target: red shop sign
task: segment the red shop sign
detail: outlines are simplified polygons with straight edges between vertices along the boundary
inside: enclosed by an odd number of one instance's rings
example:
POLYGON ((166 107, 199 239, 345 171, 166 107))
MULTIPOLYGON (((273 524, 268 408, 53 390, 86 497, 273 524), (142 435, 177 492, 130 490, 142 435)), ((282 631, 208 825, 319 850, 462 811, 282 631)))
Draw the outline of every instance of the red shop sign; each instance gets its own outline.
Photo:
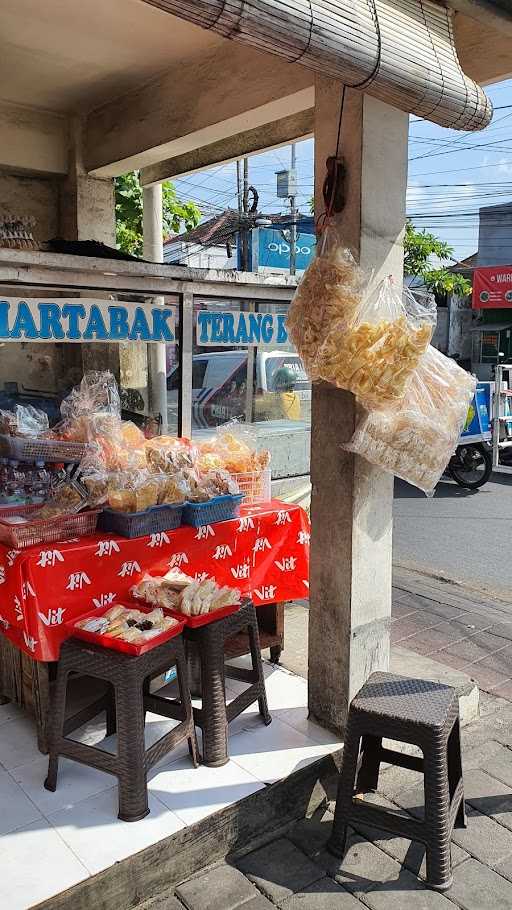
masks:
POLYGON ((473 273, 472 309, 497 308, 512 308, 512 265, 497 266, 475 269, 473 273))

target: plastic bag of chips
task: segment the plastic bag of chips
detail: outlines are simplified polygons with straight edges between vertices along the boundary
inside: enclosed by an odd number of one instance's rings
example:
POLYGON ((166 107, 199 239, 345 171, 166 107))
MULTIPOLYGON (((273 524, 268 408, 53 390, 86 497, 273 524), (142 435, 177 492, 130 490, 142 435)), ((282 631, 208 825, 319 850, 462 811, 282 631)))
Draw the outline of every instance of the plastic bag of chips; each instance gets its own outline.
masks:
POLYGON ((391 278, 385 278, 353 313, 334 321, 328 328, 324 341, 318 350, 315 369, 317 376, 339 387, 353 392, 361 404, 368 408, 382 407, 402 399, 409 381, 431 339, 436 320, 436 304, 425 297, 425 304, 419 303, 407 288, 399 288, 391 278))
POLYGON ((384 409, 372 410, 360 421, 351 440, 344 448, 362 456, 371 463, 403 479, 431 496, 458 443, 476 387, 476 379, 430 345, 412 376, 403 401, 384 409))
POLYGON ((289 335, 300 354, 307 372, 312 380, 318 379, 317 360, 319 350, 332 326, 339 321, 352 322, 361 305, 365 277, 348 249, 343 248, 335 228, 328 227, 319 242, 316 256, 305 272, 290 305, 286 322, 289 335))

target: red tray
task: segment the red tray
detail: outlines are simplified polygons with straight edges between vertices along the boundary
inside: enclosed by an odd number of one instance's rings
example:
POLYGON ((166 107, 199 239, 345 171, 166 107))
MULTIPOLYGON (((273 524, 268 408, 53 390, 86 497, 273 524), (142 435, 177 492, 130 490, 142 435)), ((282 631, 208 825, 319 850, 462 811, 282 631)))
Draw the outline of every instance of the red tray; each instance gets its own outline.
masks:
POLYGON ((226 617, 236 612, 240 609, 241 604, 224 607, 226 608, 209 613, 196 616, 188 616, 177 610, 168 610, 169 614, 175 618, 183 622, 188 627, 193 628, 197 628, 226 617))
MULTIPOLYGON (((139 656, 173 638, 182 633, 184 626, 183 617, 175 616, 173 611, 164 610, 164 614, 173 616, 173 618, 180 620, 179 624, 144 643, 139 645, 132 642, 127 642, 117 638, 113 638, 105 634, 101 635, 84 630, 76 627, 76 623, 81 620, 92 617, 98 617, 104 615, 113 605, 103 610, 92 610, 77 617, 65 624, 70 637, 76 637, 96 645, 135 656, 139 656)), ((145 613, 150 613, 154 608, 136 603, 118 604, 131 609, 137 609, 145 613)))

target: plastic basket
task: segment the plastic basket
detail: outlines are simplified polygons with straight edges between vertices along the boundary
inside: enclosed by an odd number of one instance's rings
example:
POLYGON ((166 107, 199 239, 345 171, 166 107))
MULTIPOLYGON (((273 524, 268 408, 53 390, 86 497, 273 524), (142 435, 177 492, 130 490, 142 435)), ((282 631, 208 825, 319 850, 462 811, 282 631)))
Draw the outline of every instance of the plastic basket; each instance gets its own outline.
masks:
MULTIPOLYGON (((135 656, 139 656, 173 638, 182 633, 184 626, 183 617, 178 617, 164 609, 164 614, 171 615, 180 621, 176 626, 163 632, 159 635, 142 644, 124 641, 120 639, 103 634, 92 633, 76 627, 78 621, 92 617, 102 616, 107 610, 102 611, 97 609, 86 613, 65 624, 70 636, 79 638, 90 643, 135 656)), ((121 605, 140 610, 139 611, 145 613, 149 613, 155 608, 129 603, 121 605)))
POLYGON ((7 504, 5 505, 0 505, 0 521, 4 518, 19 515, 24 516, 42 507, 41 504, 22 504, 14 505, 7 504))
POLYGON ((104 509, 99 521, 99 528, 104 531, 129 538, 141 537, 167 530, 172 530, 180 526, 182 520, 183 504, 162 504, 137 513, 131 513, 118 511, 108 508, 104 509))
MULTIPOLYGON (((66 515, 51 519, 29 520, 23 524, 8 524, 0 518, 0 542, 14 549, 20 549, 41 544, 65 540, 70 538, 90 535, 95 531, 100 510, 92 510, 70 515, 66 515)), ((24 517, 23 510, 18 509, 15 513, 24 517)))
POLYGON ((232 475, 233 480, 237 483, 241 493, 244 495, 245 503, 250 504, 270 501, 272 497, 271 492, 271 469, 269 467, 259 472, 236 473, 232 475))
POLYGON ((239 506, 244 498, 244 493, 234 495, 225 495, 214 498, 206 502, 196 503, 184 503, 182 522, 187 525, 197 527, 233 519, 238 515, 239 506))
POLYGON ((35 437, 19 437, 4 435, 0 435, 0 456, 13 460, 30 462, 39 461, 63 463, 80 462, 88 448, 86 443, 47 439, 35 437))

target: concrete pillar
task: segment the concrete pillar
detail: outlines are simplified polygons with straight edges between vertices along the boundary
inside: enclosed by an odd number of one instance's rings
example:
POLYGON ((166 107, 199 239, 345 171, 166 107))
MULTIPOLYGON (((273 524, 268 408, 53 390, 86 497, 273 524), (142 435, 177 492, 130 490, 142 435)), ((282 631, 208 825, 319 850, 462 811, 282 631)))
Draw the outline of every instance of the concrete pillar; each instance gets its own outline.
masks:
MULTIPOLYGON (((311 512, 312 523, 309 639, 309 707, 311 715, 330 728, 343 731, 350 701, 372 670, 388 669, 391 598, 393 478, 343 450, 340 445, 351 437, 357 416, 354 396, 326 384, 314 384, 312 403, 311 477, 312 483, 311 512)), ((335 219, 344 246, 350 247, 367 273, 374 269, 377 280, 389 274, 402 278, 407 168, 408 115, 356 91, 346 91, 341 148, 347 169, 345 209, 335 219)), ((339 82, 318 77, 315 88, 315 202, 318 215, 324 208, 321 191, 327 157, 335 152, 341 90, 339 82)))
POLYGON ((69 164, 68 175, 62 179, 60 187, 60 235, 66 240, 94 240, 115 247, 115 216, 113 179, 101 179, 89 176, 86 171, 83 158, 83 121, 77 117, 70 122, 69 164))
MULTIPOLYGON (((162 187, 160 183, 143 188, 143 223, 144 259, 156 262, 163 262, 163 228, 162 187)), ((162 415, 162 433, 167 431, 167 397, 166 352, 165 344, 149 344, 148 349, 149 379, 149 398, 151 412, 162 415)), ((163 304, 163 298, 157 297, 154 302, 163 304)))

